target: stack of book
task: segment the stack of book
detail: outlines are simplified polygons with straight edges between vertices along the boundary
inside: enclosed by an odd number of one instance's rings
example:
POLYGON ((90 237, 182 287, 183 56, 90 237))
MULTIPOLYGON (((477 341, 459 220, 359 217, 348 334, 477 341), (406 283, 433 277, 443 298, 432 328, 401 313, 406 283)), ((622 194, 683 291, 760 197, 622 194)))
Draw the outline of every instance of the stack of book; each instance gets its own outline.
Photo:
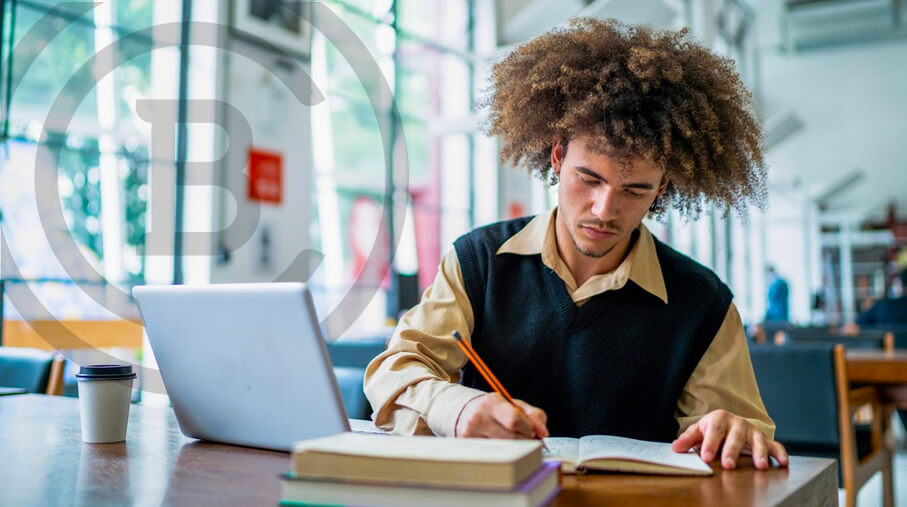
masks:
POLYGON ((300 442, 295 445, 291 457, 290 471, 282 477, 283 487, 281 505, 461 506, 465 505, 534 507, 551 503, 559 490, 559 463, 543 461, 541 442, 524 440, 459 439, 431 437, 405 437, 352 433, 343 434, 300 442))

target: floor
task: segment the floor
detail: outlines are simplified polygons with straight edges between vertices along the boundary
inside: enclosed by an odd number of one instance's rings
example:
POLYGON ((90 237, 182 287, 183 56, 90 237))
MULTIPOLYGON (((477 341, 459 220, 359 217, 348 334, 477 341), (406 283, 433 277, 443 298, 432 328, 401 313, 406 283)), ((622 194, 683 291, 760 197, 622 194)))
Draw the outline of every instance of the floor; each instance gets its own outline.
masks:
MULTIPOLYGON (((895 458, 894 468, 895 470, 895 506, 907 506, 907 450, 902 447, 899 450, 895 458)), ((857 499, 857 505, 860 507, 869 507, 882 506, 882 481, 881 474, 877 473, 860 489, 857 499)), ((839 490, 839 505, 844 506, 843 495, 843 490, 839 490)))
MULTIPOLYGON (((897 452, 894 463, 895 481, 894 487, 895 491, 895 506, 907 506, 907 436, 902 425, 899 420, 893 420, 892 424, 896 445, 897 452)), ((859 490, 856 504, 860 507, 871 507, 882 506, 882 481, 881 474, 877 473, 859 490)), ((843 490, 839 490, 839 505, 844 506, 843 490)))

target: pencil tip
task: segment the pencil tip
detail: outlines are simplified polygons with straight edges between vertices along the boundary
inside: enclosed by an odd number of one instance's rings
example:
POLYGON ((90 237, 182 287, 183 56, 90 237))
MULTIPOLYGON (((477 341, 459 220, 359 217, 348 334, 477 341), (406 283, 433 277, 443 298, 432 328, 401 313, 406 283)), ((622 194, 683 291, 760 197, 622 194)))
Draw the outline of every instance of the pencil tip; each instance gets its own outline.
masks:
POLYGON ((458 341, 463 339, 459 332, 455 330, 452 333, 456 340, 458 340, 458 341))

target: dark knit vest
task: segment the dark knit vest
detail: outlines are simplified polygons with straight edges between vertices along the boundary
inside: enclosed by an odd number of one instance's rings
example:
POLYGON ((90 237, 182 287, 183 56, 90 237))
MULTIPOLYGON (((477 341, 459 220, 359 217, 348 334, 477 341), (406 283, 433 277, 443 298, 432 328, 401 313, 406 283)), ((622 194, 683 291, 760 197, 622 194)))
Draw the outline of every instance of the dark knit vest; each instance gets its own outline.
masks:
MULTIPOLYGON (((732 298, 731 292, 713 272, 655 239, 655 248, 667 290, 668 304, 630 280, 623 288, 598 294, 579 307, 574 304, 561 277, 542 263, 541 255, 495 254, 501 245, 525 226, 531 217, 488 225, 462 236, 454 243, 467 293, 474 313, 473 346, 512 396, 546 410, 551 435, 577 437, 589 434, 609 434, 655 441, 672 441, 678 428, 675 418, 677 402, 683 388, 723 322, 732 298)), ((487 391, 492 390, 469 363, 462 374, 462 384, 487 391)))

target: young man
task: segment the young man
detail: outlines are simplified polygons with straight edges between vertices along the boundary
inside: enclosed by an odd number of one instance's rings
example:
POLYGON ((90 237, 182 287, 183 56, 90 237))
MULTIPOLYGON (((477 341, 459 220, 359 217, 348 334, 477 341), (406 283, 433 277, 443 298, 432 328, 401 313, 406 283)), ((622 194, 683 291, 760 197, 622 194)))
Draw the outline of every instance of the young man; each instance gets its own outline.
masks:
POLYGON ((612 22, 585 19, 546 34, 518 48, 494 67, 489 133, 499 137, 503 157, 558 185, 558 208, 541 215, 492 224, 462 236, 442 260, 438 275, 420 303, 402 318, 387 351, 370 363, 364 384, 378 426, 401 433, 432 433, 445 436, 519 438, 613 434, 649 440, 672 441, 678 453, 695 447, 707 463, 720 456, 723 467, 734 468, 741 452, 752 452, 756 468, 768 468, 770 455, 786 466, 785 448, 772 440, 774 428, 758 393, 740 319, 729 290, 711 271, 656 240, 641 222, 648 213, 661 214, 668 204, 686 216, 697 216, 705 199, 740 210, 749 200, 761 205, 765 191, 760 129, 750 110, 749 97, 730 63, 687 41, 684 33, 657 33, 612 22), (459 350, 450 332, 461 332, 528 414, 528 421, 488 387, 459 350))

